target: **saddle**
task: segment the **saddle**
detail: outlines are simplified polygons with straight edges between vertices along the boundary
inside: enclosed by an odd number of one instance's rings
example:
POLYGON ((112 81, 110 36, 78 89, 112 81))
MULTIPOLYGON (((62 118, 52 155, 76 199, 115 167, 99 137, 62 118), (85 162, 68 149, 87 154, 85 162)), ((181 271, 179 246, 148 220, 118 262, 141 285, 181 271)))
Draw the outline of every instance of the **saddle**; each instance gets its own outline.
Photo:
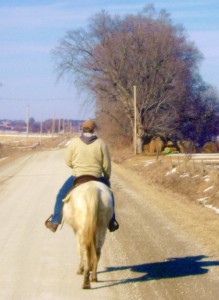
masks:
MULTIPOLYGON (((74 180, 74 183, 72 187, 69 191, 66 196, 63 200, 64 203, 67 203, 68 202, 70 198, 70 194, 73 189, 84 183, 91 181, 98 181, 104 183, 96 177, 91 175, 83 175, 78 177, 77 176, 74 180)), ((109 189, 112 192, 111 188, 107 185, 106 185, 109 189)))
POLYGON ((74 183, 72 187, 69 191, 66 196, 63 200, 64 203, 67 203, 68 202, 70 198, 70 194, 73 189, 84 183, 91 181, 98 181, 100 180, 96 177, 91 175, 81 175, 83 176, 76 177, 74 181, 74 183))
POLYGON ((75 178, 73 188, 74 188, 80 185, 89 181, 98 181, 100 180, 96 177, 91 175, 83 175, 75 178))

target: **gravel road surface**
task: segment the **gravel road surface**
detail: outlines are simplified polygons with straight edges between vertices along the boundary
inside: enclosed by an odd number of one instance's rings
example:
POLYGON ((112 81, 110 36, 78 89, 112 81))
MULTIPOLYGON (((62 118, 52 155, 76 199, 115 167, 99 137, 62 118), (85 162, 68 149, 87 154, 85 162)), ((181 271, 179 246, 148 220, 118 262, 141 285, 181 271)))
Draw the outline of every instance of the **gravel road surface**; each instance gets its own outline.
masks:
MULTIPOLYGON (((82 277, 77 275, 78 255, 76 250, 75 239, 72 231, 66 224, 54 234, 44 227, 44 221, 52 212, 57 191, 67 177, 71 175, 71 170, 64 165, 64 150, 52 150, 26 155, 0 167, 0 300, 68 300, 72 299, 81 300, 86 299, 105 300, 136 299, 161 300, 219 299, 219 261, 215 251, 211 252, 201 239, 195 234, 190 233, 191 227, 196 227, 194 222, 190 227, 193 211, 190 216, 179 203, 172 201, 171 209, 162 203, 161 198, 170 204, 172 199, 158 191, 156 192, 140 178, 129 170, 124 170, 120 165, 113 165, 112 186, 115 194, 117 218, 120 224, 120 230, 113 233, 108 232, 98 270, 99 283, 92 283, 92 290, 81 290, 82 277), (185 226, 180 226, 182 219, 185 226)), ((213 214, 208 213, 207 218, 209 223, 213 214)), ((203 208, 198 208, 198 213, 203 212, 203 208)))

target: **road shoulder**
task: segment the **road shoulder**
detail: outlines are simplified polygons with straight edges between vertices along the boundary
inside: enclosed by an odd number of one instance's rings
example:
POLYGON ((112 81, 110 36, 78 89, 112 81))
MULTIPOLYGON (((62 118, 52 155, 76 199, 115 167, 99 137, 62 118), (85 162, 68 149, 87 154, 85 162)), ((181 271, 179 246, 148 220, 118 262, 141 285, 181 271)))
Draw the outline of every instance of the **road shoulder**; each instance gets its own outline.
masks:
POLYGON ((160 186, 148 183, 147 177, 140 174, 130 166, 113 163, 113 171, 117 173, 122 177, 126 178, 131 186, 134 186, 137 191, 142 193, 147 197, 147 201, 151 201, 151 204, 155 206, 174 223, 196 240, 202 245, 208 255, 213 255, 219 257, 218 248, 219 250, 219 216, 212 211, 204 207, 196 202, 192 202, 182 195, 175 193, 160 186))

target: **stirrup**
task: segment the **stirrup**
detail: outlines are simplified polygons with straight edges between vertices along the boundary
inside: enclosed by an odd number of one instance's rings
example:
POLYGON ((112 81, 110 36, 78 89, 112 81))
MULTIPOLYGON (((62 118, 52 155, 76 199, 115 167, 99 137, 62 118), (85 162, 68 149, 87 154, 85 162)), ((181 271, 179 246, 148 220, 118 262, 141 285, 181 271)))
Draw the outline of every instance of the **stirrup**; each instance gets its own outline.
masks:
POLYGON ((57 232, 56 231, 59 225, 59 223, 53 223, 51 220, 51 219, 53 216, 52 214, 45 222, 45 226, 53 232, 57 232))
POLYGON ((53 216, 53 215, 52 213, 48 219, 46 219, 45 224, 45 226, 48 222, 49 220, 50 222, 53 216))

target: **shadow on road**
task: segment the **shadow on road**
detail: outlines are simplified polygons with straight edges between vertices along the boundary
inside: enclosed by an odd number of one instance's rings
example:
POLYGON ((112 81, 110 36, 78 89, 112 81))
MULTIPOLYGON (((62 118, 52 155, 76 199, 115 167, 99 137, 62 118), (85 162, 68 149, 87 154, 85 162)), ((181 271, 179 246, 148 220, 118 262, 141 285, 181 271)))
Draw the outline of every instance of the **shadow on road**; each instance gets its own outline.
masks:
MULTIPOLYGON (((208 268, 214 266, 219 266, 219 261, 213 261, 205 260, 209 257, 202 255, 197 256, 193 256, 176 258, 171 258, 166 261, 162 262, 148 263, 138 265, 115 267, 109 267, 104 271, 98 273, 113 272, 117 272, 125 270, 129 270, 133 272, 133 278, 129 278, 115 281, 110 283, 107 287, 122 284, 141 282, 152 280, 156 280, 181 277, 202 275, 207 273, 209 271, 208 268), (135 273, 139 273, 144 274, 137 278, 135 273)), ((106 287, 107 286, 102 286, 98 288, 106 287)))

